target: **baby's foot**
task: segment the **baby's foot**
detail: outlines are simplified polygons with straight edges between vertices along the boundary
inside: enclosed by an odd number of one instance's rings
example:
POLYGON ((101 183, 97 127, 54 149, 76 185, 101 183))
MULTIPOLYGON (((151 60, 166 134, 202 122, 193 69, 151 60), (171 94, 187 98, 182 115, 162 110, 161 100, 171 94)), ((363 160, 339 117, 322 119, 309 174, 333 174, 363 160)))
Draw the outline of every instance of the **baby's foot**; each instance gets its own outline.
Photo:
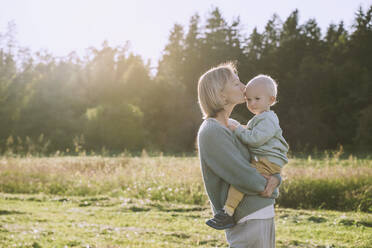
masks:
POLYGON ((235 226, 235 222, 232 216, 230 216, 226 213, 220 212, 222 213, 217 213, 214 217, 206 222, 207 225, 215 229, 220 230, 227 229, 232 227, 235 226))

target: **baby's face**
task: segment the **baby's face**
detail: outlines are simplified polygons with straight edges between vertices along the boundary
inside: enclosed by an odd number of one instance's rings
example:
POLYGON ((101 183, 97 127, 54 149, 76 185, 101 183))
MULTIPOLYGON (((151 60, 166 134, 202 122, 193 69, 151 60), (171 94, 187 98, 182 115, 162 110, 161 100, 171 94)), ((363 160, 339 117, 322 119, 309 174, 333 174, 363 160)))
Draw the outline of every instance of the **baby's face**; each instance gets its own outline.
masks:
POLYGON ((264 85, 257 84, 253 84, 251 85, 247 85, 245 91, 245 95, 246 99, 247 107, 249 111, 256 115, 261 113, 270 109, 271 104, 275 101, 275 99, 272 95, 271 97, 269 91, 264 85))

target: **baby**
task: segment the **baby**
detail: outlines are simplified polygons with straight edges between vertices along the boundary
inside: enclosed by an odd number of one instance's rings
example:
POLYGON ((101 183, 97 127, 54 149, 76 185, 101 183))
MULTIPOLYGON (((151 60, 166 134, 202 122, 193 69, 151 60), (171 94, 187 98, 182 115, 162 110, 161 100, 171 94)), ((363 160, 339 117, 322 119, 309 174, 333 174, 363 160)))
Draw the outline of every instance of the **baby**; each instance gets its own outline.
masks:
MULTIPOLYGON (((264 75, 258 75, 248 82, 245 92, 247 107, 255 116, 250 120, 246 126, 238 125, 229 125, 229 127, 242 142, 247 145, 251 155, 251 165, 256 168, 259 173, 269 175, 280 173, 283 166, 288 163, 287 154, 289 147, 282 135, 282 131, 279 125, 279 121, 277 116, 274 112, 270 110, 270 106, 273 106, 276 102, 277 88, 277 84, 271 77, 264 75)), ((215 216, 214 218, 207 221, 207 225, 219 230, 229 228, 235 225, 233 217, 236 208, 245 195, 230 184, 228 195, 224 208, 224 213, 215 216)))

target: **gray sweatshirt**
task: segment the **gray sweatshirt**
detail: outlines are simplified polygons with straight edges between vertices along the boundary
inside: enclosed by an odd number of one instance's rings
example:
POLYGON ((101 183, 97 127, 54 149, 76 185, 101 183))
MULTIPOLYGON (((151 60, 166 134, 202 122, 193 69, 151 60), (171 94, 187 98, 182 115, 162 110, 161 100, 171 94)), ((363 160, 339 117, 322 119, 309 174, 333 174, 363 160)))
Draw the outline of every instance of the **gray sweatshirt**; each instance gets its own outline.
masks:
POLYGON ((276 164, 282 167, 284 164, 288 163, 288 159, 286 155, 288 151, 289 147, 282 134, 282 130, 279 125, 279 120, 276 114, 272 111, 267 111, 254 116, 248 123, 246 129, 240 125, 236 128, 234 132, 239 139, 245 144, 247 145, 252 155, 260 157, 265 157, 271 162, 276 164))
MULTIPOLYGON (((245 194, 243 199, 240 203, 235 211, 234 218, 236 221, 264 207, 274 204, 275 202, 274 198, 278 197, 278 189, 275 190, 271 198, 264 198, 259 195, 265 188, 267 180, 250 165, 250 154, 245 145, 227 128, 221 124, 214 118, 207 118, 200 126, 197 137, 200 163, 205 188, 211 204, 214 214, 223 209, 227 196, 229 185, 233 185, 237 189, 245 194)), ((281 181, 279 173, 274 175, 281 181)), ((230 122, 237 122, 231 119, 230 122)))

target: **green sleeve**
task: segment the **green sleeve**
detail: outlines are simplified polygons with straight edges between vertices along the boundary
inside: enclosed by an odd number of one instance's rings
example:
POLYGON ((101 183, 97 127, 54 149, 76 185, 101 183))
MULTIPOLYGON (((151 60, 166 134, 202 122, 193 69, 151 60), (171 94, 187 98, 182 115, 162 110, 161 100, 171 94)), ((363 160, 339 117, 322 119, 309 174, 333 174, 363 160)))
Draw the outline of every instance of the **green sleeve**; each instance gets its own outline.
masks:
POLYGON ((275 135, 276 131, 276 127, 273 121, 272 121, 267 118, 263 119, 258 120, 256 124, 250 129, 243 128, 241 125, 237 126, 237 127, 234 132, 236 135, 243 143, 255 148, 258 147, 262 146, 264 144, 275 135))

